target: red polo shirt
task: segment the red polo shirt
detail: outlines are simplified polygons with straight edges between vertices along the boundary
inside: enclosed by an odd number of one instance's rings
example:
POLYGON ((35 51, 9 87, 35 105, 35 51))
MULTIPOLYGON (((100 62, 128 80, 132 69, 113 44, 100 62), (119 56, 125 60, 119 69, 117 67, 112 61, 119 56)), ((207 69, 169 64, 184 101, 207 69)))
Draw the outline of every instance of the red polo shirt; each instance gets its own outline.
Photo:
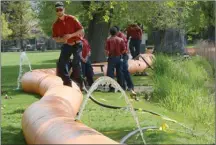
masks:
POLYGON ((127 46, 128 41, 126 35, 123 33, 119 31, 116 36, 117 36, 123 39, 125 43, 126 49, 127 52, 128 50, 128 44, 127 46))
POLYGON ((116 36, 112 36, 108 38, 106 42, 106 45, 105 50, 108 51, 108 55, 111 56, 119 56, 123 54, 124 52, 125 54, 126 48, 125 43, 123 39, 116 36))
POLYGON ((126 30, 127 32, 127 36, 130 37, 130 35, 132 39, 137 39, 141 40, 142 38, 142 32, 141 28, 137 25, 136 24, 132 24, 131 26, 130 24, 126 30))
MULTIPOLYGON (((64 20, 62 20, 58 18, 54 23, 52 27, 52 37, 62 37, 67 34, 71 34, 81 29, 83 29, 82 25, 81 24, 74 16, 70 15, 65 15, 64 20)), ((66 42, 71 43, 75 41, 81 40, 81 37, 72 37, 66 42)))
POLYGON ((83 44, 82 53, 82 55, 83 58, 87 58, 86 57, 89 53, 91 50, 90 46, 88 42, 84 37, 82 40, 83 44))

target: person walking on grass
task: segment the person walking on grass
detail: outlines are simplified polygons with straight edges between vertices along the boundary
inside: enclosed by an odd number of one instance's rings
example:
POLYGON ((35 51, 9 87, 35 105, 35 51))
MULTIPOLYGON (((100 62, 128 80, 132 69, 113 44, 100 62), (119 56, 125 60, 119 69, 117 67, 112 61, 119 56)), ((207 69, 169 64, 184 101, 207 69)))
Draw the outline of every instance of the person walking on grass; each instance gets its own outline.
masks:
POLYGON ((122 54, 123 61, 122 66, 122 70, 124 79, 123 79, 125 82, 123 82, 123 89, 126 90, 126 86, 127 83, 128 91, 131 91, 132 94, 135 95, 137 94, 134 91, 134 85, 131 78, 130 74, 128 70, 128 58, 129 60, 128 53, 128 49, 127 44, 128 42, 125 34, 121 32, 118 26, 113 26, 117 29, 117 34, 115 35, 123 39, 126 47, 126 49, 125 53, 122 54), (125 83, 126 82, 126 84, 125 83))
POLYGON ((140 27, 136 24, 132 24, 130 25, 126 28, 127 36, 128 41, 130 37, 130 39, 129 48, 132 56, 133 58, 133 59, 137 57, 140 53, 140 49, 142 40, 142 31, 140 27))
MULTIPOLYGON (((107 75, 108 76, 112 78, 114 78, 114 71, 116 68, 116 72, 117 80, 119 84, 122 88, 124 87, 123 84, 124 80, 122 69, 122 62, 123 64, 122 54, 124 54, 126 50, 126 48, 125 43, 123 39, 116 36, 117 32, 117 29, 115 27, 111 27, 113 28, 110 28, 110 34, 111 36, 107 38, 105 48, 106 55, 108 56, 108 60, 107 75)), ((114 88, 109 88, 112 89, 114 88)))
POLYGON ((89 44, 87 39, 85 37, 82 39, 83 47, 81 56, 82 66, 82 70, 83 74, 86 79, 89 86, 91 86, 92 85, 94 81, 93 78, 94 74, 93 69, 91 65, 90 57, 91 55, 91 48, 89 44))
POLYGON ((73 70, 77 73, 72 73, 77 76, 72 77, 74 78, 78 78, 80 86, 81 88, 82 86, 82 76, 81 63, 81 59, 79 54, 82 50, 82 45, 81 36, 83 36, 84 31, 83 27, 79 21, 78 22, 77 18, 71 15, 65 14, 65 10, 64 5, 62 2, 56 2, 55 5, 57 20, 53 23, 52 28, 52 38, 57 42, 63 43, 60 54, 59 59, 57 63, 57 75, 61 77, 64 83, 64 85, 71 86, 72 88, 72 83, 69 75, 68 68, 69 60, 71 55, 73 54, 73 60, 72 64, 73 70))

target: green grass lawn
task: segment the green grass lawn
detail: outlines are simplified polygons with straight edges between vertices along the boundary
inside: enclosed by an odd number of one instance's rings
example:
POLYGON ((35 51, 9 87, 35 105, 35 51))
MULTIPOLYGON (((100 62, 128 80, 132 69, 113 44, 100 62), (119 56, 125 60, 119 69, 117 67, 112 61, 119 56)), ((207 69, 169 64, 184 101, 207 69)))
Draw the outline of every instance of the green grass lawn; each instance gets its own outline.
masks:
MULTIPOLYGON (((17 86, 17 79, 19 71, 19 57, 20 53, 1 53, 1 64, 2 66, 1 71, 2 75, 1 80, 2 84, 1 87, 2 95, 1 93, 2 103, 2 124, 1 137, 2 144, 25 144, 25 139, 22 133, 21 122, 23 111, 34 102, 40 99, 40 96, 36 94, 30 94, 26 93, 21 90, 14 90, 17 86), (13 99, 3 99, 6 94, 13 99)), ((83 113, 81 120, 86 125, 95 129, 109 137, 117 141, 120 141, 122 137, 131 131, 136 129, 136 124, 130 112, 119 110, 114 110, 100 107, 89 100, 87 105, 83 113)), ((185 129, 176 124, 168 122, 156 116, 147 113, 137 112, 140 123, 142 127, 147 126, 156 126, 160 127, 165 121, 168 124, 169 128, 166 132, 158 130, 156 131, 149 131, 145 132, 145 140, 150 144, 162 143, 167 144, 171 144, 204 143, 214 143, 213 139, 206 137, 197 137, 185 133, 185 129)), ((206 126, 199 124, 195 124, 189 117, 182 114, 170 111, 160 106, 159 104, 151 103, 142 98, 144 97, 139 95, 140 99, 139 103, 133 100, 130 100, 134 107, 141 108, 157 112, 183 123, 188 126, 198 128, 198 133, 204 133, 206 126)), ((55 63, 59 55, 59 50, 54 52, 27 52, 27 55, 31 62, 32 69, 45 68, 52 68, 56 66, 55 63)), ((124 98, 118 93, 114 93, 94 92, 93 95, 101 102, 112 105, 125 106, 124 98)), ((153 85, 150 77, 142 76, 133 76, 134 85, 153 85)), ((135 135, 126 143, 142 143, 140 136, 135 135)), ((25 64, 24 70, 28 71, 28 67, 25 64)), ((210 132, 213 136, 212 132, 210 132)))

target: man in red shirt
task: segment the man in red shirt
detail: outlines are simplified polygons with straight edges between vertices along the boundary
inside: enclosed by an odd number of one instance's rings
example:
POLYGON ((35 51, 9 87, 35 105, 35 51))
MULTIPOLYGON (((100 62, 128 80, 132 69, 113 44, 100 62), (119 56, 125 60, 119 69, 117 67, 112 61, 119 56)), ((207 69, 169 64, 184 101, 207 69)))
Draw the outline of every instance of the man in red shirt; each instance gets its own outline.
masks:
POLYGON ((140 54, 140 49, 142 38, 142 31, 140 27, 136 24, 133 24, 129 25, 126 29, 127 35, 127 39, 131 38, 130 40, 129 47, 131 54, 133 58, 133 59, 140 54))
POLYGON ((62 48, 61 46, 61 51, 60 55, 59 60, 57 63, 57 75, 59 75, 62 79, 64 83, 64 85, 71 86, 73 86, 72 85, 68 70, 68 65, 70 57, 73 53, 73 60, 72 64, 73 72, 77 75, 72 77, 75 78, 79 79, 80 88, 82 84, 82 78, 81 61, 79 53, 82 51, 82 47, 81 36, 83 35, 84 31, 83 32, 83 27, 80 23, 74 16, 65 14, 64 4, 62 2, 58 2, 55 4, 57 19, 53 24, 52 29, 52 35, 53 39, 57 42, 63 43, 62 48))
POLYGON ((105 46, 106 55, 108 56, 108 60, 107 75, 108 76, 112 78, 114 78, 114 70, 116 67, 117 78, 118 82, 122 88, 124 87, 123 85, 124 79, 123 81, 122 64, 123 60, 122 58, 122 54, 124 54, 126 50, 126 48, 125 43, 123 39, 116 36, 117 32, 117 29, 114 27, 113 26, 110 30, 111 37, 109 37, 106 41, 106 48, 105 46))
POLYGON ((90 58, 89 60, 91 53, 91 48, 86 38, 83 38, 82 40, 83 46, 81 58, 82 62, 82 70, 84 77, 86 77, 89 87, 90 86, 92 85, 94 81, 93 82, 93 78, 94 74, 93 69, 91 65, 90 58))
MULTIPOLYGON (((137 94, 134 92, 134 87, 130 74, 128 70, 128 60, 129 58, 127 52, 128 54, 128 48, 126 47, 126 49, 125 53, 122 54, 123 61, 122 70, 124 79, 122 80, 126 81, 127 86, 129 91, 131 91, 132 94, 135 95, 137 94)), ((125 34, 121 32, 118 26, 115 26, 117 30, 117 35, 115 35, 123 39, 125 43, 126 46, 127 46, 127 39, 125 34)), ((126 90, 126 86, 124 81, 123 84, 123 89, 126 90)))

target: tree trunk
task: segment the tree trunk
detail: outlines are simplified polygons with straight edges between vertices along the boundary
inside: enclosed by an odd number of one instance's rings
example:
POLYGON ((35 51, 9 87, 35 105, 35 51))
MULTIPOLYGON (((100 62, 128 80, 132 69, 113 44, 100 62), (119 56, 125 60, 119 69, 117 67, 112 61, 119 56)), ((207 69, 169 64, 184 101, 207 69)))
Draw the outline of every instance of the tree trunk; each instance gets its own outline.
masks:
POLYGON ((27 49, 23 47, 23 40, 24 39, 20 38, 20 45, 22 50, 27 51, 24 49, 27 49))
POLYGON ((16 47, 21 49, 21 44, 20 39, 17 39, 16 42, 16 47))
POLYGON ((174 54, 178 53, 183 54, 184 52, 184 48, 186 44, 185 39, 185 37, 183 31, 174 29, 168 29, 164 31, 166 32, 160 31, 156 31, 154 34, 154 39, 155 51, 157 52, 161 52, 169 54, 174 54))
POLYGON ((161 46, 162 52, 168 53, 171 54, 182 53, 180 54, 184 53, 184 44, 185 46, 184 38, 184 34, 179 30, 171 29, 167 29, 169 30, 166 30, 163 42, 160 44, 162 44, 161 46))
POLYGON ((211 41, 215 41, 215 26, 211 25, 209 26, 208 27, 207 31, 208 39, 211 41))
POLYGON ((94 14, 93 19, 89 22, 88 31, 88 40, 91 47, 92 51, 91 61, 94 63, 97 62, 101 62, 106 61, 105 50, 105 43, 106 39, 108 36, 109 29, 111 24, 103 21, 101 21, 101 19, 103 15, 104 14, 100 14, 96 13, 98 14, 94 14))
POLYGON ((153 35, 152 33, 154 48, 155 52, 162 52, 162 47, 161 46, 163 42, 165 34, 165 31, 163 30, 157 30, 153 31, 153 35))

